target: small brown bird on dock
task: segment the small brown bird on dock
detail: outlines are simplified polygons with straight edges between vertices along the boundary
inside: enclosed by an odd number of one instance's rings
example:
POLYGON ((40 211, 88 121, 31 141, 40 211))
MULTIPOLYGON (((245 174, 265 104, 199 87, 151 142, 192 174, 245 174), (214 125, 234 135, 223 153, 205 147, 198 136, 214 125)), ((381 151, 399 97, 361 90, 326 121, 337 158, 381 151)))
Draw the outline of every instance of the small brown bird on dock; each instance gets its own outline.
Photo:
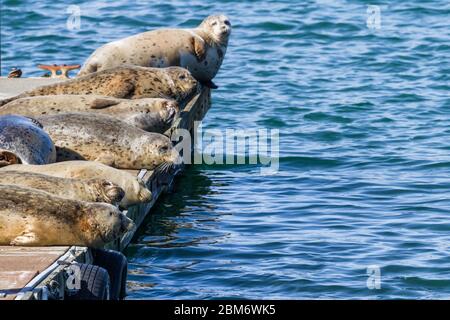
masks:
POLYGON ((55 64, 51 65, 38 65, 38 68, 52 72, 51 73, 50 78, 56 78, 69 79, 68 73, 72 70, 78 69, 82 66, 78 64, 76 65, 65 65, 67 64, 59 65, 59 66, 55 64))
POLYGON ((8 78, 20 78, 22 75, 22 70, 17 68, 13 67, 9 73, 8 76, 8 78))

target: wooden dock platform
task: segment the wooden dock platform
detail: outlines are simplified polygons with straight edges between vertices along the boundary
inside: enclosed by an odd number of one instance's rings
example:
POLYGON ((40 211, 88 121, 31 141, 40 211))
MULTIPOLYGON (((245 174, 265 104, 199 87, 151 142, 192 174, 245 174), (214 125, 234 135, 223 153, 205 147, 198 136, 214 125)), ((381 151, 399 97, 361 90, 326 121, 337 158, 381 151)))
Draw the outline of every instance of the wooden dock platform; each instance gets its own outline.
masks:
MULTIPOLYGON (((66 269, 72 262, 85 263, 92 263, 92 256, 88 247, 28 247, 0 246, 0 300, 30 300, 63 299, 65 290, 66 269)), ((152 202, 131 207, 125 212, 135 223, 138 229, 161 194, 169 188, 175 177, 175 173, 162 175, 160 172, 143 170, 128 170, 144 180, 153 194, 152 202)), ((201 121, 211 106, 211 93, 209 88, 203 88, 200 94, 196 95, 181 112, 171 128, 165 134, 169 136, 175 129, 185 129, 192 132, 195 121, 201 121)), ((24 78, 12 79, 0 78, 0 99, 15 95, 23 91, 42 85, 62 80, 43 78, 24 78)), ((123 251, 132 239, 136 230, 124 235, 121 239, 109 244, 106 248, 123 251)))

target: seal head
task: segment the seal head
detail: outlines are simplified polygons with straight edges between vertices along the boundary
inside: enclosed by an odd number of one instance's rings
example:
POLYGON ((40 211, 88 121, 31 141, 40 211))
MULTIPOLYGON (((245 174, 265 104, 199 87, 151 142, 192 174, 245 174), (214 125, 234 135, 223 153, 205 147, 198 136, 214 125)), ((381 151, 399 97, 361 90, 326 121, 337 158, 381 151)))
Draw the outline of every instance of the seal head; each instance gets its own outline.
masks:
POLYGON ((87 223, 91 234, 86 235, 92 237, 91 247, 101 247, 105 244, 110 242, 116 239, 125 233, 132 230, 135 226, 132 220, 127 217, 117 208, 111 205, 103 204, 92 204, 88 209, 86 216, 88 220, 83 223, 87 223), (102 244, 97 240, 101 239, 102 244))
POLYGON ((169 67, 165 69, 169 78, 170 78, 170 82, 173 86, 174 90, 173 91, 177 101, 187 102, 196 94, 200 93, 201 87, 198 82, 187 69, 182 68, 178 67, 169 67))
POLYGON ((228 17, 224 15, 212 15, 203 20, 203 22, 199 25, 199 29, 206 32, 210 37, 213 42, 222 46, 227 46, 229 38, 231 34, 231 25, 230 21, 228 17))
POLYGON ((176 148, 172 144, 170 140, 162 139, 152 141, 153 145, 149 147, 148 152, 152 152, 155 153, 155 157, 158 157, 160 165, 155 168, 158 172, 169 173, 176 173, 182 164, 183 162, 182 158, 176 148))
POLYGON ((121 202, 125 195, 125 191, 117 185, 109 181, 101 179, 92 179, 87 181, 87 185, 88 184, 96 191, 97 195, 97 202, 102 202, 109 203, 117 205, 121 202))

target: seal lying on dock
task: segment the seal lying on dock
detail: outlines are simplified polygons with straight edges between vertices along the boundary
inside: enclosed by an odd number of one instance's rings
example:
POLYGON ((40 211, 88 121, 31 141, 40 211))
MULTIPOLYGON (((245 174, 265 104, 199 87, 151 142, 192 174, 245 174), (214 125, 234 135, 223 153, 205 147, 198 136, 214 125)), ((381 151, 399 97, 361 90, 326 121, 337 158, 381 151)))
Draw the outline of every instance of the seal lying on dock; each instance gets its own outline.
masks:
POLYGON ((75 179, 61 178, 37 173, 14 171, 7 171, 0 174, 0 184, 7 185, 11 185, 41 190, 60 197, 76 200, 90 202, 101 202, 118 205, 125 195, 125 191, 113 183, 106 180, 98 179, 92 179, 84 181, 75 179))
POLYGON ((134 228, 134 223, 117 208, 109 204, 103 203, 90 203, 58 197, 46 192, 28 188, 6 185, 0 185, 0 245, 42 246, 73 245, 100 248, 134 228))
POLYGON ((33 119, 21 116, 13 115, 8 115, 4 116, 0 116, 0 167, 18 163, 31 164, 45 164, 55 162, 56 158, 55 146, 47 133, 42 129, 42 125, 37 121, 33 119))
POLYGON ((145 131, 164 133, 171 125, 179 111, 178 103, 174 100, 155 98, 138 99, 132 100, 114 98, 105 96, 91 95, 51 95, 49 96, 40 96, 18 99, 0 107, 0 114, 18 114, 31 117, 71 112, 89 112, 107 114, 120 119, 145 131))
POLYGON ((42 124, 53 140, 57 148, 57 161, 80 160, 87 160, 96 161, 120 169, 154 169, 163 163, 176 164, 181 164, 181 160, 170 139, 162 134, 146 132, 140 129, 130 126, 126 123, 110 116, 97 114, 75 113, 66 113, 57 115, 45 116, 37 118, 42 124))
POLYGON ((39 87, 25 92, 17 96, 0 100, 0 106, 20 98, 48 95, 57 95, 72 94, 76 95, 91 94, 101 95, 118 98, 130 99, 153 98, 167 98, 176 100, 182 106, 196 94, 200 92, 200 87, 198 83, 188 70, 178 67, 160 68, 148 68, 133 66, 121 66, 65 81, 39 87))
POLYGON ((195 78, 208 87, 218 88, 210 81, 217 75, 227 49, 229 37, 231 33, 231 25, 229 19, 223 15, 207 17, 196 29, 164 29, 145 32, 106 44, 99 48, 89 57, 80 71, 79 76, 125 64, 136 65, 146 67, 159 67, 180 66, 189 70, 195 78))
POLYGON ((150 202, 152 198, 151 192, 147 188, 142 180, 138 179, 137 177, 126 171, 116 169, 100 163, 91 161, 69 161, 44 165, 13 165, 6 167, 0 168, 0 175, 6 172, 11 171, 38 173, 63 178, 87 180, 94 179, 104 179, 110 181, 118 186, 125 191, 125 196, 120 203, 120 207, 127 208, 132 205, 141 203, 150 202))

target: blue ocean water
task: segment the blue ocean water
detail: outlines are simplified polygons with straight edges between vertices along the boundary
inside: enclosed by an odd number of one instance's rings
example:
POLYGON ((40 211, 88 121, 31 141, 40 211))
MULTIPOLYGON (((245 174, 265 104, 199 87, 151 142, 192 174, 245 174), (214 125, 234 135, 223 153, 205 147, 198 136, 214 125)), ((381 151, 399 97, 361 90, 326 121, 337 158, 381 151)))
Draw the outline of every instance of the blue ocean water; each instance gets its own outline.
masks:
POLYGON ((173 192, 164 197, 126 252, 130 263, 128 290, 130 299, 183 298, 189 299, 248 298, 276 299, 325 298, 347 299, 450 298, 450 20, 450 3, 445 0, 423 1, 235 1, 57 1, 15 1, 1 0, 1 71, 3 76, 12 67, 20 67, 26 76, 41 75, 37 63, 82 63, 94 49, 107 42, 150 29, 170 26, 193 27, 209 14, 221 12, 230 16, 233 32, 224 64, 215 81, 221 88, 213 92, 213 106, 204 121, 204 128, 280 129, 280 169, 276 175, 262 176, 257 165, 192 165, 176 182, 173 192), (68 30, 69 5, 78 5, 81 13, 80 29, 68 30), (379 289, 367 285, 380 284, 379 289))

